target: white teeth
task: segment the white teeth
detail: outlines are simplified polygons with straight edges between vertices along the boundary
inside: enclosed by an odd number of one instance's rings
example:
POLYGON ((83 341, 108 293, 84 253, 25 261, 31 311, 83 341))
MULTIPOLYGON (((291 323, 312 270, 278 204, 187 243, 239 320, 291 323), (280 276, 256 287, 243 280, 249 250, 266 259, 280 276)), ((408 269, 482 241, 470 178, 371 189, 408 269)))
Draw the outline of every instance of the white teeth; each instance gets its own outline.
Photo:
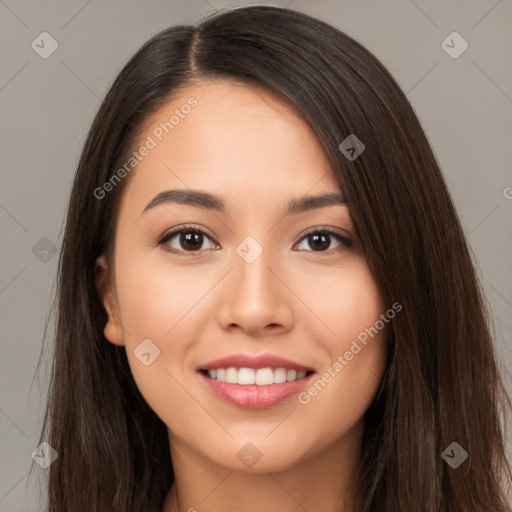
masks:
POLYGON ((256 370, 256 372, 255 381, 256 385, 270 385, 274 383, 273 379, 274 375, 274 373, 271 368, 264 368, 256 370))
POLYGON ((208 376, 213 379, 223 382, 244 385, 265 385, 278 384, 295 381, 304 378, 307 372, 303 371, 299 372, 295 370, 288 370, 282 367, 274 369, 269 367, 256 370, 251 368, 240 368, 231 367, 227 368, 221 368, 208 370, 208 376))
POLYGON ((232 383, 236 384, 238 381, 238 373, 236 369, 236 368, 231 367, 226 369, 226 373, 225 380, 228 383, 232 383))
POLYGON ((292 381, 296 380, 296 378, 297 372, 294 370, 289 370, 287 371, 286 380, 288 381, 292 381))
POLYGON ((283 383, 287 381, 287 370, 283 368, 279 368, 274 371, 273 380, 274 378, 274 383, 283 383))
POLYGON ((250 368, 240 368, 238 371, 238 379, 237 383, 244 385, 251 385, 255 384, 256 374, 255 370, 250 368))

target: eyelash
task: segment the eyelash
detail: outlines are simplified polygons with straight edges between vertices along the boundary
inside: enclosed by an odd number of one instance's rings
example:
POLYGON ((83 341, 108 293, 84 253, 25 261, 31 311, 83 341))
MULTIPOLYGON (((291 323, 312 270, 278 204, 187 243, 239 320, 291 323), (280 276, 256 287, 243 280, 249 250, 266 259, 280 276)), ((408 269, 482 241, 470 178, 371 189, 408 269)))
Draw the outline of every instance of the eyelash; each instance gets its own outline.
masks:
MULTIPOLYGON (((318 251, 308 250, 305 252, 320 253, 329 253, 332 251, 340 251, 352 247, 352 243, 350 239, 339 234, 325 227, 321 227, 317 228, 314 228, 303 234, 299 242, 313 235, 327 235, 331 236, 341 243, 339 247, 323 251, 318 251)), ((175 235, 185 233, 198 233, 208 238, 213 242, 212 238, 200 228, 190 225, 185 225, 177 228, 163 235, 158 242, 157 246, 165 246, 175 235)), ((203 250, 190 251, 178 250, 167 247, 163 249, 172 253, 183 253, 191 255, 197 255, 203 250)))

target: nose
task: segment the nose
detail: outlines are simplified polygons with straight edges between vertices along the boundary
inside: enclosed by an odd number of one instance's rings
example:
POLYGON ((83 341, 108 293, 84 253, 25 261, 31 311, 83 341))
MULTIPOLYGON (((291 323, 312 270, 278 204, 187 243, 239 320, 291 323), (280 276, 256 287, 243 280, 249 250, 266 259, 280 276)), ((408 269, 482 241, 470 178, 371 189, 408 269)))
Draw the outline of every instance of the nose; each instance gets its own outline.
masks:
POLYGON ((229 331, 238 329, 251 336, 259 337, 284 333, 291 329, 294 321, 293 294, 290 290, 290 284, 286 282, 287 278, 281 267, 277 265, 275 258, 271 260, 269 252, 264 250, 255 261, 249 262, 240 257, 238 253, 233 253, 233 268, 226 277, 226 281, 220 292, 219 300, 220 304, 216 315, 218 323, 222 329, 229 331))

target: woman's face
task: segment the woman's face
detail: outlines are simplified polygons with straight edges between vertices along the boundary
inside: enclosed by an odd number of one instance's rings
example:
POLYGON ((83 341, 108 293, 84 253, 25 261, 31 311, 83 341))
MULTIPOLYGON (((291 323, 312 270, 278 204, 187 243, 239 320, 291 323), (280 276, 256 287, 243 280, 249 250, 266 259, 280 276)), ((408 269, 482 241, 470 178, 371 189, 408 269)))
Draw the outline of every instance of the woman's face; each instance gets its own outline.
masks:
POLYGON ((362 431, 362 419, 377 390, 385 367, 388 311, 368 266, 337 180, 313 131, 291 108, 266 92, 223 80, 189 87, 149 119, 137 143, 137 166, 130 168, 120 205, 112 262, 100 257, 100 269, 112 271, 112 280, 100 289, 110 317, 104 331, 109 342, 125 346, 131 370, 143 397, 168 427, 173 456, 190 452, 225 467, 241 471, 278 471, 333 450, 356 450, 362 431), (329 194, 337 195, 339 200, 314 203, 304 199, 329 194), (193 191, 216 198, 188 196, 193 191), (175 228, 184 232, 166 237, 175 228), (325 227, 327 234, 315 233, 325 227))

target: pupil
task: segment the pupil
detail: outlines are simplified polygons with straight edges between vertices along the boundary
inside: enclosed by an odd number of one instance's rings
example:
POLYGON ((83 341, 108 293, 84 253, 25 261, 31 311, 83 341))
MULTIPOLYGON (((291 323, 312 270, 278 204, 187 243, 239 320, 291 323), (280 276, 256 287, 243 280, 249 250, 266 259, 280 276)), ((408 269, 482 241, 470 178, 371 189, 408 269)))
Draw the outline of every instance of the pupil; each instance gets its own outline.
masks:
POLYGON ((191 250, 196 250, 200 249, 202 242, 200 233, 187 233, 181 235, 181 239, 180 242, 184 248, 187 248, 191 250))
POLYGON ((315 234, 317 235, 312 235, 311 237, 314 241, 313 245, 312 243, 311 245, 314 250, 315 248, 319 249, 327 249, 329 246, 329 241, 327 235, 323 234, 315 234), (320 238, 323 238, 324 243, 320 242, 320 244, 316 243, 318 242, 320 238), (325 241, 327 241, 326 245, 325 241))

